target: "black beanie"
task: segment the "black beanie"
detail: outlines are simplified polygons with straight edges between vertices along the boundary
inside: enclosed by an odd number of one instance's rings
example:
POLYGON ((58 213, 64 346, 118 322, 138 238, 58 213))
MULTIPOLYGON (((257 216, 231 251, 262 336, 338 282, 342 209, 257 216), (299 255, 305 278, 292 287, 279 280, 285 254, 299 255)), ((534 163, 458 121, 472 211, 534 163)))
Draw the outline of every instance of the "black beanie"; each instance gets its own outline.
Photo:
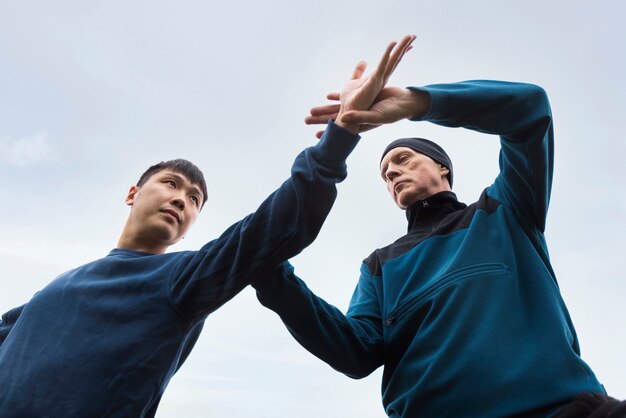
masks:
POLYGON ((427 139, 421 138, 402 138, 394 141, 386 147, 381 157, 381 162, 384 157, 391 149, 399 147, 406 147, 429 157, 449 170, 447 177, 451 187, 452 187, 453 177, 453 169, 451 160, 445 151, 437 144, 427 139))

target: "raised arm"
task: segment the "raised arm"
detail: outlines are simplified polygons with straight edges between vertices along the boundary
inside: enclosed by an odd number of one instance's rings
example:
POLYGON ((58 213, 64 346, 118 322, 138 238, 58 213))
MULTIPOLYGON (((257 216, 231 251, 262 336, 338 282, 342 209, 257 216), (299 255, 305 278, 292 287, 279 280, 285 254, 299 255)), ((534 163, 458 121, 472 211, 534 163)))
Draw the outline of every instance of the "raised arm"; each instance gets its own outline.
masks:
MULTIPOLYGON (((544 90, 531 84, 481 80, 407 88, 385 87, 370 109, 345 112, 343 120, 360 126, 359 132, 403 119, 426 121, 449 127, 462 127, 489 134, 500 135, 502 150, 500 156, 500 174, 488 191, 491 196, 503 202, 510 203, 523 224, 544 230, 551 187, 553 164, 553 132, 550 105, 544 90)), ((340 104, 332 104, 312 108, 310 116, 306 119, 307 123, 317 123, 338 113, 340 104)), ((334 101, 338 95, 330 93, 329 98, 334 101)))
MULTIPOLYGON (((390 86, 383 88, 370 107, 366 109, 354 109, 343 111, 342 120, 353 125, 358 125, 358 132, 364 132, 382 125, 396 122, 403 119, 412 119, 423 115, 430 109, 430 96, 426 92, 390 86)), ((305 118, 305 124, 322 124, 329 120, 338 118, 341 107, 339 102, 326 105, 316 106, 310 110, 310 115, 305 118)), ((327 99, 338 102, 340 98, 340 93, 328 93, 327 99)), ((318 131, 315 135, 319 138, 324 131, 318 131)))
POLYGON ((374 284, 367 268, 362 269, 361 275, 346 315, 313 293, 295 274, 291 265, 286 263, 267 277, 252 284, 257 291, 257 297, 262 304, 278 314, 292 335, 303 347, 335 369, 353 378, 363 378, 382 365, 384 360, 381 316, 379 310, 374 284))
MULTIPOLYGON (((345 161, 358 142, 357 128, 341 121, 339 116, 337 123, 330 122, 320 142, 299 155, 293 165, 290 178, 277 190, 265 200, 255 212, 233 225, 216 240, 206 245, 197 253, 190 253, 180 264, 179 272, 173 280, 171 292, 173 301, 183 314, 191 316, 203 316, 216 309, 235 295, 254 278, 261 277, 273 270, 281 263, 297 254, 314 240, 333 204, 336 194, 336 184, 347 176, 345 161)), ((407 36, 399 43, 392 43, 387 47, 379 64, 370 76, 363 76, 365 69, 364 63, 359 63, 344 90, 343 111, 368 108, 379 94, 393 71, 409 48, 414 36, 407 36)))
POLYGON ((428 94, 432 102, 427 114, 415 116, 413 120, 426 120, 440 125, 452 127, 462 127, 489 134, 499 135, 501 140, 500 165, 500 173, 488 191, 490 196, 511 206, 524 226, 544 231, 551 189, 553 170, 553 129, 550 105, 546 93, 542 88, 532 84, 482 80, 433 85, 414 89, 428 94))

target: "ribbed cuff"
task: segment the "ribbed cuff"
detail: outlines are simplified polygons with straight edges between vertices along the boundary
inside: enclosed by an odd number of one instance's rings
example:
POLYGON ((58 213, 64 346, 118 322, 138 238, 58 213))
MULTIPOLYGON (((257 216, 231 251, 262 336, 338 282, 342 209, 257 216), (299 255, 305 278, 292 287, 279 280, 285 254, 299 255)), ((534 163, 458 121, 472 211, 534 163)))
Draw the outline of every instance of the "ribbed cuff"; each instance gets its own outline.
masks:
POLYGON ((424 115, 420 117, 411 118, 408 120, 415 121, 424 121, 430 119, 431 114, 433 114, 433 109, 435 109, 435 103, 437 100, 436 93, 432 90, 427 87, 418 87, 410 86, 405 88, 413 91, 426 92, 430 97, 430 107, 428 111, 424 115))
POLYGON ((316 153, 321 160, 332 163, 343 163, 354 149, 361 138, 359 134, 354 134, 338 125, 332 120, 330 120, 318 144, 313 148, 318 149, 316 153))

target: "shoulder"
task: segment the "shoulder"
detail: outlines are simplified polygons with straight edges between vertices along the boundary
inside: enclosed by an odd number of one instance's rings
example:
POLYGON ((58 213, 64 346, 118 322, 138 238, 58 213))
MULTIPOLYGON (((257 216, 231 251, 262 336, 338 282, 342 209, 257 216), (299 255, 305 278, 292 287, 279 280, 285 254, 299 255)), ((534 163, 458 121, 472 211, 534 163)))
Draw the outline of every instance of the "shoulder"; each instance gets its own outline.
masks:
POLYGON ((363 261, 364 266, 372 276, 382 275, 382 268, 384 264, 390 260, 403 256, 417 246, 434 237, 445 237, 462 230, 466 230, 473 222, 477 212, 485 212, 488 214, 495 212, 501 205, 500 201, 488 195, 488 189, 484 189, 477 201, 471 204, 437 219, 435 223, 427 222, 423 225, 418 225, 406 234, 387 246, 376 249, 366 258, 363 261))

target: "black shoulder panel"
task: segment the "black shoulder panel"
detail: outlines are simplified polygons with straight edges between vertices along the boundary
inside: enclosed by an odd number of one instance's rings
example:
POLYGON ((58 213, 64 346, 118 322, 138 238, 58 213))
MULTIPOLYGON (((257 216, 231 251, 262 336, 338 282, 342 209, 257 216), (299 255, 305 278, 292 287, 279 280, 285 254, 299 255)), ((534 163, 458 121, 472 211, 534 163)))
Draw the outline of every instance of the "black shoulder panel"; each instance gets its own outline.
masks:
POLYGON ((365 259, 364 262, 373 276, 382 274, 382 265, 389 260, 400 256, 406 253, 423 241, 431 237, 449 235, 459 230, 468 228, 474 217, 477 210, 482 210, 490 214, 494 212, 499 206, 500 202, 488 196, 485 189, 482 193, 478 201, 462 209, 449 214, 441 218, 432 218, 421 221, 407 234, 388 246, 376 250, 365 259))

